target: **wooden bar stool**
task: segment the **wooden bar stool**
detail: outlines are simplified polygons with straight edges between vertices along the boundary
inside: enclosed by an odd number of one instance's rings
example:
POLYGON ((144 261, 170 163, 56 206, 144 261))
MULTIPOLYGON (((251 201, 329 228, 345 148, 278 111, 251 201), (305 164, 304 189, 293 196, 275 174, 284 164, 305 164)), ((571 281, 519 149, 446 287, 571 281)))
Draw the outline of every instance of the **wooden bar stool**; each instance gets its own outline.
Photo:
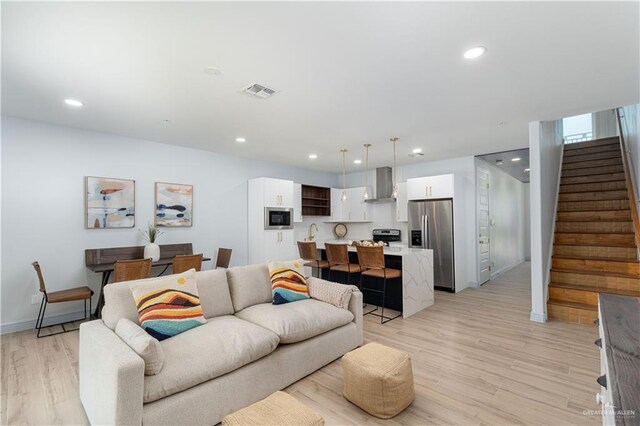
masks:
POLYGON ((151 257, 146 259, 126 260, 117 260, 114 265, 114 282, 130 281, 133 280, 149 278, 151 273, 152 261, 151 257))
POLYGON ((316 243, 314 242, 308 242, 298 241, 297 243, 300 257, 307 262, 303 266, 308 266, 312 268, 317 268, 318 272, 318 278, 321 278, 322 269, 329 269, 329 264, 326 260, 321 260, 318 255, 316 243))
POLYGON ((220 248, 218 251, 216 263, 215 268, 223 268, 227 269, 229 267, 232 251, 232 249, 228 248, 220 248))
POLYGON ((360 289, 382 294, 382 309, 381 314, 372 313, 378 310, 377 308, 363 315, 370 314, 381 318, 381 325, 399 317, 401 314, 391 317, 385 317, 384 314, 386 294, 386 289, 387 279, 401 278, 402 274, 400 270, 385 267, 384 250, 382 246, 369 247, 357 246, 358 261, 362 270, 360 280, 360 289), (365 276, 383 279, 383 291, 375 289, 367 288, 362 288, 362 278, 365 276))
MULTIPOLYGON (((49 303, 57 303, 82 300, 84 303, 84 320, 87 320, 87 299, 89 303, 89 314, 88 318, 91 319, 91 298, 94 292, 87 286, 78 287, 60 291, 50 292, 46 292, 45 282, 38 262, 34 261, 32 265, 36 271, 39 282, 39 289, 43 294, 39 312, 36 322, 37 338, 43 337, 47 336, 40 336, 43 321, 45 314, 46 308, 49 303)), ((61 325, 63 332, 54 333, 47 335, 50 336, 77 330, 75 329, 67 330, 64 325, 72 321, 61 323, 53 324, 46 327, 61 325)))
POLYGON ((172 266, 172 270, 174 274, 185 272, 191 269, 195 269, 197 271, 201 271, 202 260, 203 258, 203 254, 197 254, 193 255, 176 255, 173 260, 172 266))
POLYGON ((329 268, 329 279, 331 279, 331 271, 343 272, 347 273, 347 284, 350 284, 350 278, 352 273, 361 273, 361 268, 359 264, 351 263, 349 261, 348 248, 347 244, 335 244, 325 243, 325 247, 329 268))

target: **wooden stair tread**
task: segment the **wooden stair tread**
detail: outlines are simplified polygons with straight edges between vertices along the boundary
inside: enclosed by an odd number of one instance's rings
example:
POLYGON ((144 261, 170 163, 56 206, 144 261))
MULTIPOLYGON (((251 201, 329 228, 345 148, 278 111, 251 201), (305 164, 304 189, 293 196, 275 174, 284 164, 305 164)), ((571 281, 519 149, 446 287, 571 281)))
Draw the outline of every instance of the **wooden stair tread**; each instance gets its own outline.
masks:
POLYGON ((568 284, 552 282, 549 285, 549 287, 559 288, 571 290, 587 291, 599 293, 614 294, 635 297, 640 297, 640 290, 616 289, 601 288, 593 286, 585 285, 568 284))
POLYGON ((624 278, 631 278, 636 279, 640 278, 640 275, 636 274, 632 274, 616 272, 603 272, 594 270, 576 269, 556 268, 552 268, 550 272, 555 272, 570 273, 584 275, 589 275, 606 276, 624 278))
MULTIPOLYGON (((626 186, 623 190, 622 188, 618 189, 611 189, 591 190, 593 189, 577 190, 573 189, 569 190, 563 190, 562 186, 574 186, 578 184, 562 184, 560 189, 559 193, 562 194, 578 194, 587 193, 604 192, 627 191, 626 186)), ((624 182, 622 181, 611 181, 614 182, 624 182)))
POLYGON ((622 158, 622 155, 618 146, 618 149, 614 149, 603 151, 598 152, 578 153, 571 155, 567 155, 563 156, 563 164, 569 164, 575 162, 588 161, 595 158, 591 158, 597 156, 595 159, 603 159, 618 158, 622 158))
POLYGON ((557 216, 556 221, 565 222, 595 222, 599 221, 618 222, 630 222, 632 221, 630 209, 621 209, 617 210, 593 210, 567 211, 561 212, 562 214, 557 216), (606 217, 606 219, 602 218, 606 217))
POLYGON ((613 136, 611 137, 601 138, 583 142, 578 142, 566 144, 564 146, 564 151, 570 151, 574 149, 579 149, 589 147, 607 145, 615 143, 619 144, 619 136, 613 136))
POLYGON ((570 172, 570 174, 562 173, 562 178, 569 178, 593 176, 607 174, 619 173, 623 173, 623 168, 622 164, 618 165, 612 165, 592 167, 579 169, 568 169, 562 171, 570 172), (613 171, 593 170, 596 169, 601 169, 604 168, 614 168, 617 170, 613 171), (572 172, 576 171, 576 173, 572 172))
POLYGON ((565 259, 581 260, 594 261, 606 261, 617 262, 636 263, 640 263, 640 261, 636 259, 620 258, 611 257, 587 256, 562 255, 561 255, 553 255, 552 258, 565 259))
POLYGON ((598 307, 597 306, 581 303, 574 302, 564 301, 553 299, 549 299, 547 303, 549 304, 568 307, 587 310, 593 311, 597 311, 598 307))
POLYGON ((626 234, 635 235, 634 232, 616 231, 617 232, 601 231, 590 231, 586 232, 564 231, 555 231, 556 234, 589 234, 587 235, 596 234, 617 234, 615 235, 626 234))

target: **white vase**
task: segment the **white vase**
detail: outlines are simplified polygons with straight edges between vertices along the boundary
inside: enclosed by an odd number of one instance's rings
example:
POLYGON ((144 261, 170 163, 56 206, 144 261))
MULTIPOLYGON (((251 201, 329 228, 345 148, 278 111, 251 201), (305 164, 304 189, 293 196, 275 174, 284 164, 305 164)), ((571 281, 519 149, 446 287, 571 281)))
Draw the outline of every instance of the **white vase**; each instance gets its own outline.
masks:
POLYGON ((154 262, 159 260, 160 258, 160 248, 157 244, 153 243, 148 243, 144 248, 144 258, 151 258, 154 262))

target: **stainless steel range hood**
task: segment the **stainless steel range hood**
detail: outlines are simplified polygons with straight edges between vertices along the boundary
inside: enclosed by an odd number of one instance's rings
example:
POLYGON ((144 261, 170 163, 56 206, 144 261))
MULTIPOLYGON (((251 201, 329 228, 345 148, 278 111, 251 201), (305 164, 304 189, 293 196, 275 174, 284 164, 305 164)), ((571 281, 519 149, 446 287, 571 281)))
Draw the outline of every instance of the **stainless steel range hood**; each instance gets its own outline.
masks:
POLYGON ((376 169, 376 177, 374 189, 375 191, 375 198, 364 200, 367 202, 395 202, 395 198, 392 197, 393 187, 392 167, 380 167, 376 169))

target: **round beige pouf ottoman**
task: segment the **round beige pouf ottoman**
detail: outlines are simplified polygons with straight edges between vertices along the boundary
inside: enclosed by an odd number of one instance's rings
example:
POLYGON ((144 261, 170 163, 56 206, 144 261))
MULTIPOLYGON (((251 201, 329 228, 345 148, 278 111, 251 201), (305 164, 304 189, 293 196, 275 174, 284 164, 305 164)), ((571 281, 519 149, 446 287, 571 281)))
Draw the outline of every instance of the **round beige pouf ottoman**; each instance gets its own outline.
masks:
POLYGON ((373 342, 365 345, 344 355, 342 359, 344 386, 343 395, 350 401, 370 414, 383 419, 394 417, 411 404, 414 399, 414 386, 410 354, 406 352, 395 349, 373 342))
POLYGON ((295 398, 284 392, 278 391, 264 399, 255 403, 236 412, 225 416, 222 421, 222 426, 246 426, 285 425, 299 425, 320 426, 324 425, 324 419, 312 410, 300 402, 295 398))

